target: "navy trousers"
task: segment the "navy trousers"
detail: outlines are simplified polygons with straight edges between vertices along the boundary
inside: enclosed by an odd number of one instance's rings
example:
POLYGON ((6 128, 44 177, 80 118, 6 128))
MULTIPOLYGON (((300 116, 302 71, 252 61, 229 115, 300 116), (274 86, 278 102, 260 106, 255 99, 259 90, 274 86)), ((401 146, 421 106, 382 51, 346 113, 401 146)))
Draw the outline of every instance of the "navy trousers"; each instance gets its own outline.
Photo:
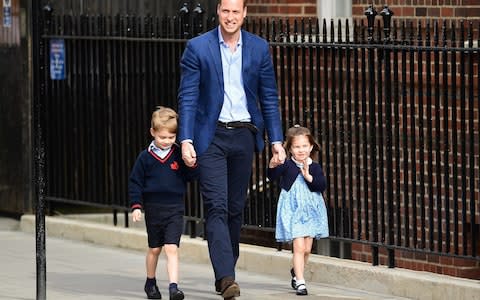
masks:
POLYGON ((204 203, 206 222, 206 235, 208 243, 210 259, 215 273, 215 279, 219 280, 226 276, 231 276, 235 279, 235 267, 239 254, 240 233, 243 220, 243 212, 246 200, 246 195, 251 174, 255 140, 252 132, 246 128, 237 128, 229 129, 217 127, 214 139, 208 149, 197 159, 200 170, 199 184, 204 203))

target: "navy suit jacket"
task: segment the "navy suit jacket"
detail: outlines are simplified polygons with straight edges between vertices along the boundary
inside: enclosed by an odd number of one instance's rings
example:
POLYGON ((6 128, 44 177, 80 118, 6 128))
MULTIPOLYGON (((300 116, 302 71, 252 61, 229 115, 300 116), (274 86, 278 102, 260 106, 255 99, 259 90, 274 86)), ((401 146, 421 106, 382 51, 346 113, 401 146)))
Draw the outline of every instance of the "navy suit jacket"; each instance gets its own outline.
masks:
MULTIPOLYGON (((213 139, 224 99, 224 84, 219 40, 218 27, 188 41, 180 63, 181 69, 181 78, 178 96, 179 126, 177 134, 180 141, 187 139, 192 139, 198 156, 204 153, 213 139)), ((278 104, 278 94, 274 71, 267 41, 242 29, 242 75, 247 101, 247 106, 252 122, 259 130, 256 136, 256 150, 261 151, 264 147, 264 132, 266 127, 269 141, 284 141, 278 104)))

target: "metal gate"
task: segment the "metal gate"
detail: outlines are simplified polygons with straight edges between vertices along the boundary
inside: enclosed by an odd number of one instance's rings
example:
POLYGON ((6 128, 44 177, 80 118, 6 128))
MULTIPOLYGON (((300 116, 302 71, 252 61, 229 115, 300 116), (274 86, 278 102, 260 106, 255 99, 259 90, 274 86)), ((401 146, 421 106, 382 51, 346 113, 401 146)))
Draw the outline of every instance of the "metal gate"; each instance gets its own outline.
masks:
MULTIPOLYGON (((395 249, 478 260, 479 188, 479 136, 478 127, 479 63, 478 32, 471 23, 457 27, 436 21, 429 24, 391 23, 391 13, 386 7, 381 13, 383 27, 375 26, 375 11, 366 10, 367 22, 319 24, 318 20, 246 20, 245 29, 265 37, 270 43, 279 87, 284 129, 298 122, 311 128, 322 147, 319 160, 326 171, 329 186, 327 192, 331 236, 333 241, 356 242, 371 247, 374 265, 379 263, 379 249, 385 250, 385 262, 393 268, 395 249)), ((45 200, 105 206, 124 211, 128 211, 126 185, 129 171, 138 152, 147 145, 150 114, 156 105, 166 105, 175 108, 179 76, 178 63, 187 39, 213 27, 216 21, 206 17, 202 10, 188 10, 176 17, 54 15, 47 8, 38 19, 38 34, 34 44, 38 49, 35 89, 39 188, 45 200), (58 67, 52 55, 52 46, 64 49, 64 64, 58 67), (52 79, 63 71, 66 79, 52 79), (52 76, 52 68, 60 72, 52 76)), ((277 185, 268 181, 265 175, 269 154, 267 149, 255 157, 244 224, 246 230, 254 230, 253 236, 267 231, 270 244, 274 244, 272 233, 275 226, 276 197, 279 191, 277 185)), ((203 218, 197 187, 192 185, 187 196, 187 217, 197 221, 203 218)))

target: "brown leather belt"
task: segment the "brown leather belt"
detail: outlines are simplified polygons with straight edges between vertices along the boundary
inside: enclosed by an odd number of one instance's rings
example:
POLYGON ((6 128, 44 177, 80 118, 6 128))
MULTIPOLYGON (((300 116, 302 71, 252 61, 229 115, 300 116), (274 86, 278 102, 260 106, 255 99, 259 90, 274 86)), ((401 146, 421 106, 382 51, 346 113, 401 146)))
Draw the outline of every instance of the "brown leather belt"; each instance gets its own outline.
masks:
POLYGON ((250 130, 254 133, 256 133, 258 132, 258 128, 250 122, 232 121, 234 122, 224 122, 218 121, 217 124, 217 126, 228 129, 245 128, 249 129, 250 130))

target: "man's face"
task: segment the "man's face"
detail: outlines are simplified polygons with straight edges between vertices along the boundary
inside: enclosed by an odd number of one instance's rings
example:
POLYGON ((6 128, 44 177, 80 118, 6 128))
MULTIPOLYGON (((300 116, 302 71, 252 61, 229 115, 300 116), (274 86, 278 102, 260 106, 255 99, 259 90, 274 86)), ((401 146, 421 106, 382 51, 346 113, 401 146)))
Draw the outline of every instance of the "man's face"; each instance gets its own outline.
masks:
POLYGON ((247 10, 244 6, 244 0, 222 0, 220 4, 217 7, 217 11, 219 23, 221 27, 223 35, 234 35, 239 32, 246 16, 247 10))

